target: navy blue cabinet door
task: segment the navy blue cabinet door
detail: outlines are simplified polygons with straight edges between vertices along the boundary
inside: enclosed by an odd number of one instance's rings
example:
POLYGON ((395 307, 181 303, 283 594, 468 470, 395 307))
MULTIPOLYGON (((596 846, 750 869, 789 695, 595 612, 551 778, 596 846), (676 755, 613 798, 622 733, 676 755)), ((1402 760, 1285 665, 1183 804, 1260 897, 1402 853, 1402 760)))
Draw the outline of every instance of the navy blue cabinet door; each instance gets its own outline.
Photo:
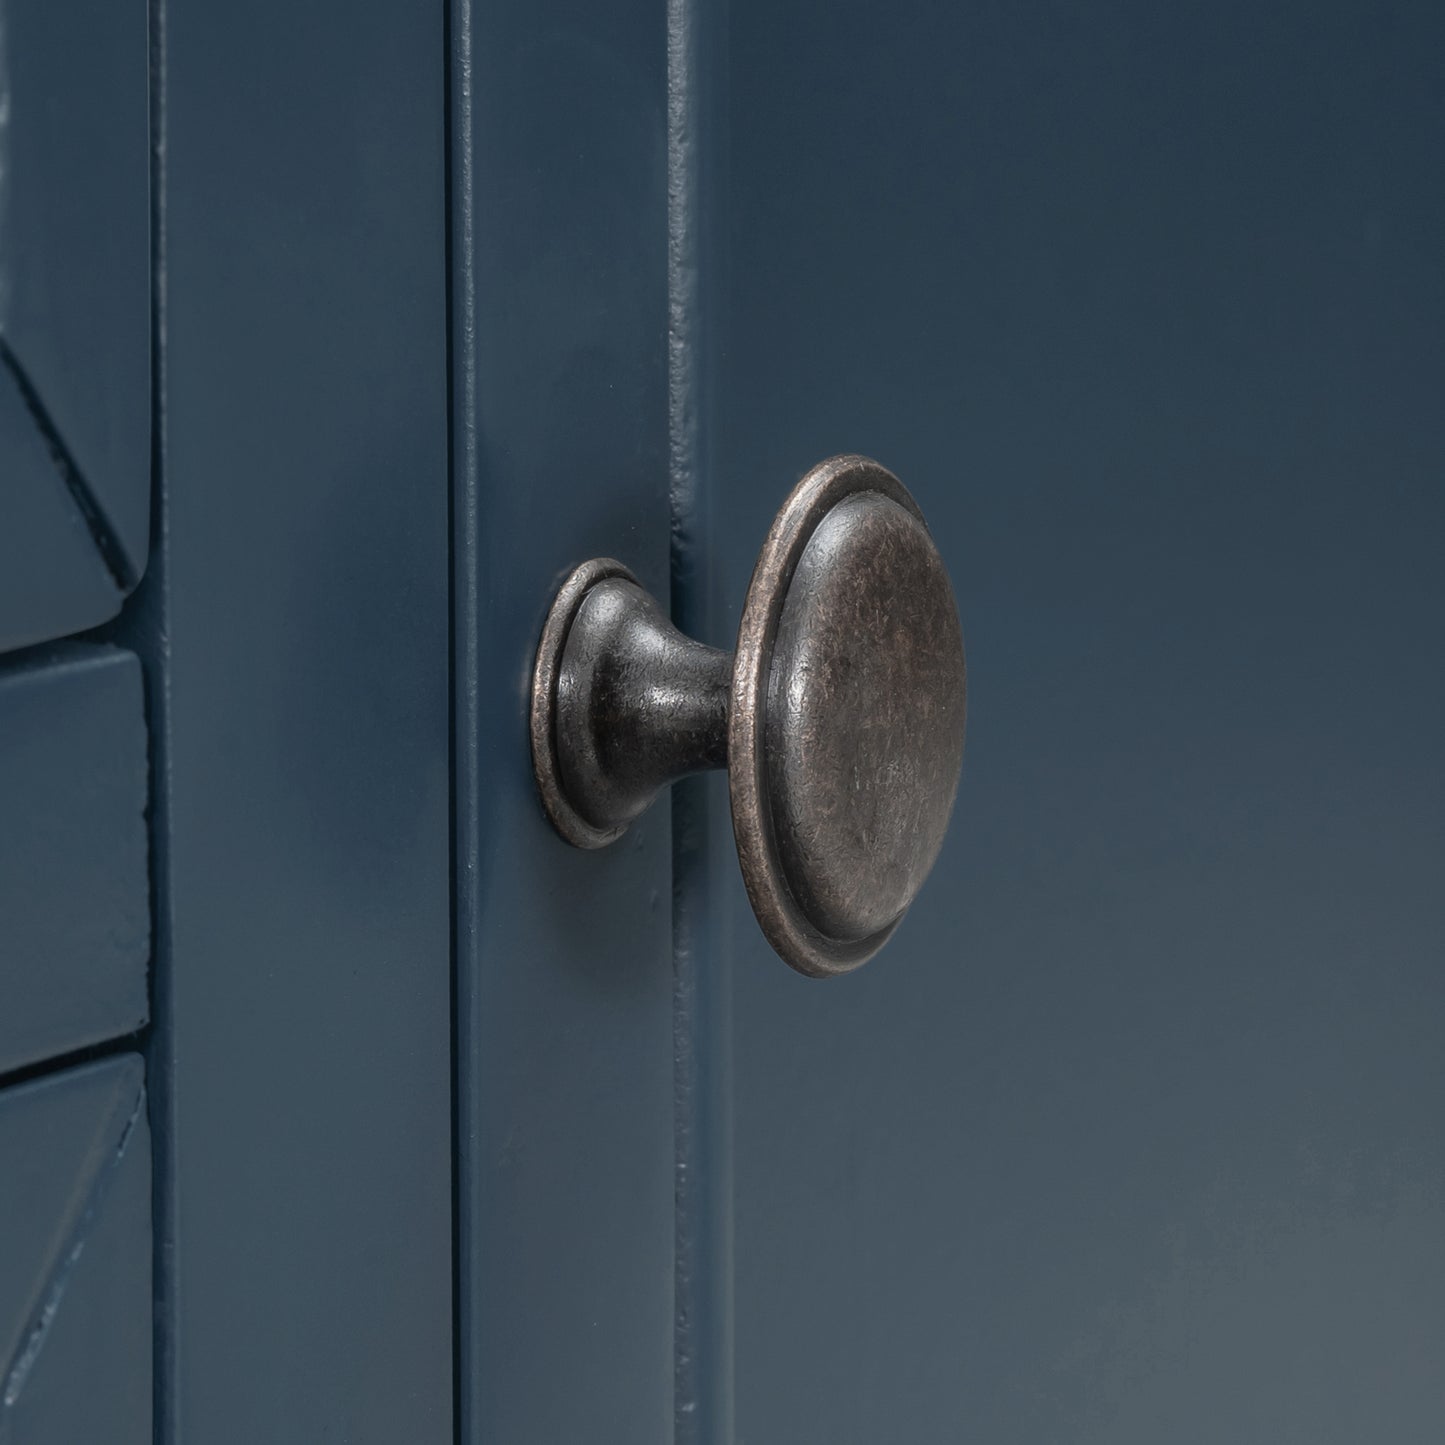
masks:
POLYGON ((681 1187, 681 1239, 696 1224, 682 1335, 706 1350, 678 1417, 686 1438, 783 1441, 1433 1441, 1445 1434, 1445 941, 1444 568, 1445 206, 1440 7, 1408 3, 885 5, 734 0, 685 73, 696 104, 700 278, 677 278, 700 349, 696 475, 676 480, 688 507, 683 597, 714 644, 728 639, 759 539, 783 489, 820 456, 846 449, 875 454, 913 487, 953 572, 970 658, 970 733, 954 828, 935 875, 889 948, 857 975, 819 986, 789 975, 761 943, 726 858, 725 798, 711 782, 692 803, 709 819, 707 864, 679 875, 682 916, 700 910, 699 959, 678 964, 711 1013, 693 1032, 691 1143, 702 1182, 681 1187))
POLYGON ((431 1445, 882 1445, 882 1441, 1434 1443, 1445 1437, 1445 668, 1445 185, 1445 14, 1426 0, 936 3, 931 0, 424 0, 0 2, 0 1441, 431 1445), (813 462, 845 450, 876 455, 914 491, 953 576, 969 650, 970 732, 955 823, 932 880, 888 947, 860 973, 813 983, 771 955, 745 903, 721 776, 686 780, 611 849, 580 853, 552 833, 533 787, 525 724, 533 650, 554 588, 585 557, 621 557, 693 636, 730 647, 753 560, 778 502, 813 462))

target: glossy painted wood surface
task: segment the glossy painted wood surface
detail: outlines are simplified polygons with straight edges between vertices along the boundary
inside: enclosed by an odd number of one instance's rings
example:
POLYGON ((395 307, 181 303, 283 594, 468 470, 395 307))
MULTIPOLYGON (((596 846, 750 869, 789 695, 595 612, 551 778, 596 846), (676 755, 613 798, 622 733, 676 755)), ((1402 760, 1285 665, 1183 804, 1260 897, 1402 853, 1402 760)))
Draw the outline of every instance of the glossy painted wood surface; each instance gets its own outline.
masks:
POLYGON ((1433 1441, 1445 1434, 1445 1010, 1441 718, 1445 706, 1441 384, 1445 377, 1439 7, 1418 4, 886 6, 732 1, 723 108, 727 216, 710 282, 718 380, 710 546, 725 559, 724 594, 735 607, 776 499, 819 456, 848 447, 878 456, 914 490, 952 571, 970 655, 970 732, 958 812, 937 871, 887 951, 853 978, 811 985, 776 965, 733 889, 731 1211, 713 1226, 730 1271, 737 1438, 750 1444, 977 1439, 1014 1442, 1433 1441))
POLYGON ((150 898, 147 830, 147 734, 138 661, 133 654, 113 648, 69 645, 0 670, 0 1000, 0 1073, 138 1030, 147 1020, 147 967, 150 949, 150 898))
POLYGON ((163 1069, 167 1315, 160 1385, 175 1442, 452 1442, 452 1334, 449 669, 444 18, 441 5, 224 6, 175 0, 166 16, 165 202, 169 948, 158 976, 156 1066, 163 1069))
POLYGON ((145 1445, 152 1437, 151 1164, 142 1061, 136 1055, 122 1055, 0 1091, 0 1419, 0 1441, 41 1445, 90 1440, 145 1445))

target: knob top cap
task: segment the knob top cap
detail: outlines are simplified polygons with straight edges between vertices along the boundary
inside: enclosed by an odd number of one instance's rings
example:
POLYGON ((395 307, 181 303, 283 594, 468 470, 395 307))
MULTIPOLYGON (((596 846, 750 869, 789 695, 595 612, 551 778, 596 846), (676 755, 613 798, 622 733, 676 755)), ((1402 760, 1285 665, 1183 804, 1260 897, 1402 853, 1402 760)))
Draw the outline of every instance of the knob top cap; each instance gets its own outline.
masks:
POLYGON ((885 943, 922 885, 940 849, 956 794, 963 749, 966 682, 962 635, 947 574, 916 503, 893 475, 867 458, 844 456, 822 463, 803 479, 778 514, 755 569, 740 628, 729 723, 730 784, 734 826, 750 900, 771 943, 790 965, 814 977, 846 972, 866 961, 885 943))

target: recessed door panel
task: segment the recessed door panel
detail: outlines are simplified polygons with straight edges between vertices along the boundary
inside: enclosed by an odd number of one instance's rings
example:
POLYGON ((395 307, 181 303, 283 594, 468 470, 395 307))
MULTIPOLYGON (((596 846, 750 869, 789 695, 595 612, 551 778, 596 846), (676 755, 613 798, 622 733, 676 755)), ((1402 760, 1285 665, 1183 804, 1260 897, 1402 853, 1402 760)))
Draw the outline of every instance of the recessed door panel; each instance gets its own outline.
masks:
POLYGON ((1445 703, 1441 384, 1445 371, 1439 11, 1417 5, 971 6, 733 3, 727 67, 728 241, 714 510, 736 600, 779 493, 820 455, 848 447, 878 456, 914 490, 954 577, 969 652, 969 736, 954 827, 934 875, 887 950, 855 976, 814 986, 776 966, 735 894, 732 1039, 737 1435, 755 1445, 803 1440, 1172 1441, 1439 1437, 1445 1320, 1445 1089, 1440 713, 1445 703))

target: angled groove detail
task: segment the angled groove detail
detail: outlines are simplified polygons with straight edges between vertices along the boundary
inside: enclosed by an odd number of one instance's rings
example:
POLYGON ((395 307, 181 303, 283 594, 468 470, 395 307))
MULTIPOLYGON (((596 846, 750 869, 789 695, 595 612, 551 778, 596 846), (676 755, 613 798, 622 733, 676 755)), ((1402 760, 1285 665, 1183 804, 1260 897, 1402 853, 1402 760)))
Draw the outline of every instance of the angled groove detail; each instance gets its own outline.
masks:
POLYGON ((123 594, 128 594, 135 585, 137 578, 123 545, 48 412, 40 395, 19 359, 4 338, 0 335, 0 361, 13 379, 43 439, 61 480, 69 493, 115 586, 123 594))
POLYGON ((0 1072, 0 1095, 8 1090, 48 1076, 138 1051, 143 1045, 145 1029, 143 1025, 136 1029, 58 1053, 51 1053, 46 1056, 0 1072))
POLYGON ((85 1198, 52 1263, 30 1319, 12 1358, 5 1363, 0 1379, 0 1445, 9 1445, 11 1411, 19 1400, 29 1376, 40 1355, 108 1189, 127 1150, 145 1105, 145 1089, 142 1082, 128 1101, 115 1111, 127 1110, 116 1143, 102 1155, 86 1187, 85 1198))

